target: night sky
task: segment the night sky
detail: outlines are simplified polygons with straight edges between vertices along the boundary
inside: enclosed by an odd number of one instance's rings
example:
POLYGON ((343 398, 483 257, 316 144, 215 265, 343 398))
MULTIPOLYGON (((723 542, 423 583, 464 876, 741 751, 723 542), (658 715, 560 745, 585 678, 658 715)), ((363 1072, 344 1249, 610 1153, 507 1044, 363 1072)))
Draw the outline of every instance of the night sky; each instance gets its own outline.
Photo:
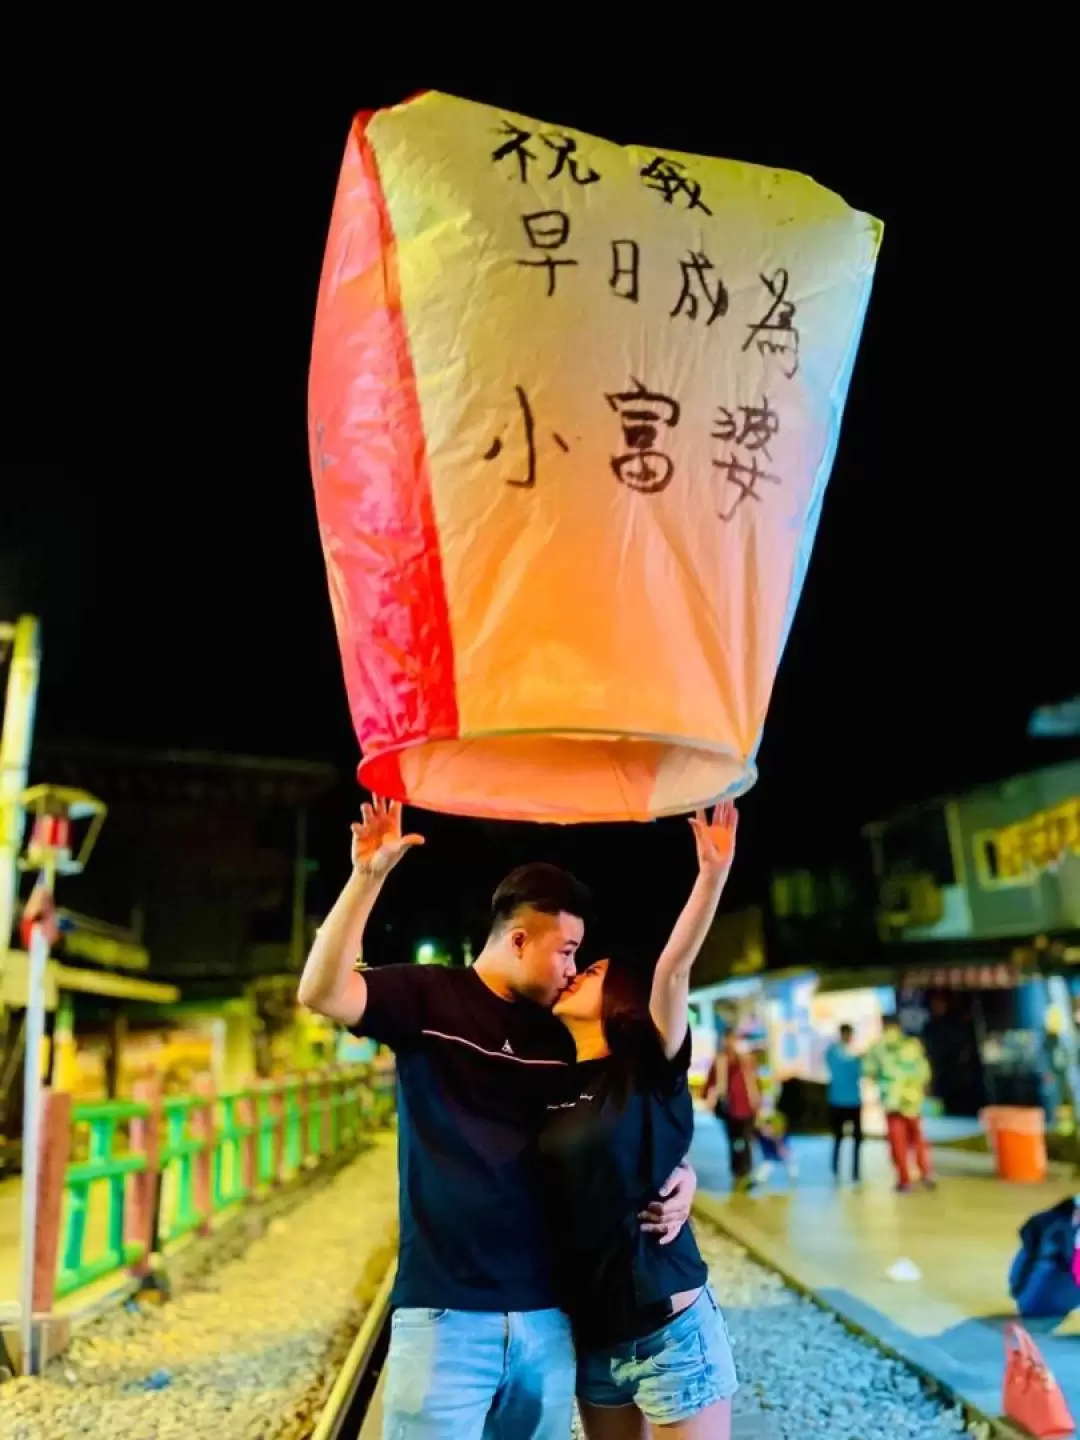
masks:
MULTIPOLYGON (((1063 366, 1050 353, 1076 327, 1057 262, 1043 244, 1058 223, 1040 200, 1048 159, 1003 169, 998 133, 1005 121, 990 89, 963 104, 928 87, 919 104, 883 95, 876 79, 815 87, 748 80, 691 86, 673 72, 642 85, 583 78, 579 82, 386 66, 356 62, 347 80, 324 67, 317 90, 239 80, 209 82, 182 113, 154 116, 152 148, 139 147, 120 121, 90 228, 102 253, 89 280, 102 316, 77 374, 65 372, 40 336, 24 352, 33 402, 6 407, 4 476, 0 563, 0 616, 25 607, 43 615, 45 648, 39 734, 143 747, 209 748, 333 760, 348 776, 356 766, 317 538, 306 448, 305 385, 315 294, 336 177, 351 113, 435 87, 618 139, 803 170, 885 221, 885 242, 811 570, 771 704, 756 790, 747 799, 733 899, 752 897, 773 865, 820 862, 850 846, 861 824, 906 803, 1052 757, 1024 738, 1030 708, 1078 692, 1075 529, 1068 517, 1076 467, 1063 453, 1063 366), (66 433, 71 464, 51 466, 66 433)), ((665 929, 692 864, 681 823, 564 833, 415 816, 430 844, 387 901, 404 932, 454 930, 517 858, 566 858, 596 887, 606 908, 633 906, 648 939, 665 929)), ((346 834, 335 848, 320 834, 323 885, 343 877, 346 834)))

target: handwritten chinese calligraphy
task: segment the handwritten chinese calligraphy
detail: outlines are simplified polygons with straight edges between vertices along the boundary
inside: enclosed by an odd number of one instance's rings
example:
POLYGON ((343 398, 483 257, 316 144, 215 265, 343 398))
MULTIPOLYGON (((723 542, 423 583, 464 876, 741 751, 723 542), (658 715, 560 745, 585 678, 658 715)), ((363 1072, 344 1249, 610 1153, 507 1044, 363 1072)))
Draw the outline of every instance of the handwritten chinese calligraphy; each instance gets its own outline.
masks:
POLYGON ((722 507, 717 513, 722 520, 729 521, 748 498, 760 503, 759 485, 764 482, 778 485, 782 482, 779 476, 761 468, 758 461, 759 453, 770 461, 769 442, 779 433, 780 423, 778 414, 770 405, 766 396, 760 405, 743 405, 733 409, 723 406, 718 407, 711 438, 726 442, 732 447, 723 457, 712 461, 713 466, 725 474, 725 486, 733 487, 734 494, 726 488, 722 507))
MULTIPOLYGON (((526 473, 524 479, 508 478, 505 483, 516 488, 535 488, 537 476, 537 458, 535 418, 527 392, 520 386, 513 386, 521 413, 526 453, 526 473)), ((482 457, 487 462, 494 460, 503 452, 502 436, 497 436, 482 457)), ((552 431, 552 437, 562 452, 568 452, 570 447, 559 433, 552 431)))
MULTIPOLYGON (((574 183, 580 186, 596 183, 601 177, 591 166, 583 169, 581 158, 577 153, 577 141, 571 136, 556 133, 552 134, 542 133, 536 138, 555 155, 552 167, 545 178, 549 180, 556 179, 565 172, 574 183)), ((529 164, 538 160, 537 152, 528 148, 529 141, 534 139, 534 134, 506 121, 498 133, 509 137, 491 153, 491 160, 496 163, 509 159, 515 160, 518 168, 518 177, 521 183, 529 182, 529 164)))
POLYGON ((710 325, 719 317, 727 313, 729 297, 722 280, 717 275, 711 287, 707 272, 715 270, 712 263, 703 253, 691 252, 688 260, 680 262, 682 273, 682 288, 675 306, 670 313, 673 317, 683 312, 691 322, 698 317, 699 301, 705 301, 710 309, 705 326, 710 325))
MULTIPOLYGON (((530 245, 535 249, 547 252, 560 249, 568 240, 570 228, 569 217, 562 211, 550 210, 530 213, 521 217, 530 245)), ((557 268, 562 267, 573 267, 579 263, 573 259, 556 259, 550 254, 544 254, 542 258, 533 260, 522 259, 517 261, 518 265, 533 268, 546 268, 548 275, 547 295, 550 299, 555 293, 557 268)))
POLYGON ((800 334, 794 323, 797 306, 787 298, 789 282, 788 270, 780 267, 770 276, 761 273, 760 278, 772 299, 761 319, 747 327, 749 332, 741 348, 745 353, 754 343, 762 356, 773 355, 780 357, 783 374, 790 379, 798 372, 800 357, 800 334))
POLYGON ((709 216, 713 213, 701 198, 701 185, 684 173, 686 168, 683 162, 675 161, 663 156, 656 156, 649 164, 641 169, 640 174, 648 188, 660 193, 667 204, 673 204, 677 197, 685 196, 688 210, 699 209, 709 216))
POLYGON ((621 298, 637 302, 639 298, 639 279, 640 251, 638 243, 634 240, 625 239, 611 241, 612 257, 612 271, 609 284, 613 292, 621 298))
POLYGON ((765 397, 761 406, 743 406, 737 407, 742 420, 737 419, 733 411, 725 407, 718 407, 712 438, 731 442, 752 452, 760 450, 768 459, 772 459, 768 446, 769 442, 779 431, 779 417, 765 397))
POLYGON ((660 427, 674 428, 679 422, 681 411, 678 402, 671 397, 650 391, 635 377, 631 377, 634 389, 605 396, 609 405, 619 416, 627 452, 611 458, 612 470, 620 482, 641 493, 654 494, 663 491, 673 478, 674 466, 670 456, 655 448, 660 427))

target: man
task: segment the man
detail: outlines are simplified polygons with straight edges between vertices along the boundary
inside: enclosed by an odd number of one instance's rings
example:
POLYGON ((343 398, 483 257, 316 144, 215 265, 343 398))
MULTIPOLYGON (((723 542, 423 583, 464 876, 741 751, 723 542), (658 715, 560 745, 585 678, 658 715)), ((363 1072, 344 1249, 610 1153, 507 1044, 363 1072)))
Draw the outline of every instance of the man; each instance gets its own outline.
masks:
POLYGON ((829 1075, 828 1098, 830 1128, 833 1136, 832 1169, 834 1180, 839 1182, 841 1147, 848 1124, 852 1127, 853 1146, 852 1181, 857 1185, 860 1180, 860 1154, 863 1137, 862 1128, 862 1102, 861 1091, 862 1059, 853 1049, 853 1027, 847 1023, 840 1025, 838 1039, 829 1046, 825 1058, 829 1075))
MULTIPOLYGON (((589 895, 575 878, 554 866, 535 863, 512 872, 495 891, 489 940, 472 968, 393 966, 359 972, 355 967, 367 921, 387 874, 422 837, 401 833, 401 806, 375 801, 353 828, 352 875, 316 937, 301 980, 298 998, 311 1008, 395 1049, 398 1061, 400 1246, 384 1407, 384 1435, 402 1440, 564 1440, 570 1429, 576 1366, 569 1322, 554 1305, 549 1246, 534 1171, 534 1141, 548 1103, 574 1057, 572 1041, 548 1010, 575 975, 589 895)), ((688 1217, 693 1175, 667 1187, 668 1199, 643 1217, 643 1230, 671 1239, 688 1217)))
POLYGON ((896 1191, 907 1194, 912 1188, 908 1156, 913 1149, 921 1183, 927 1188, 934 1189, 930 1156, 923 1129, 921 1118, 931 1077, 930 1066, 919 1038, 904 1034, 895 1014, 883 1019, 883 1036, 867 1055, 864 1072, 877 1082, 887 1120, 889 1145, 897 1177, 896 1191))

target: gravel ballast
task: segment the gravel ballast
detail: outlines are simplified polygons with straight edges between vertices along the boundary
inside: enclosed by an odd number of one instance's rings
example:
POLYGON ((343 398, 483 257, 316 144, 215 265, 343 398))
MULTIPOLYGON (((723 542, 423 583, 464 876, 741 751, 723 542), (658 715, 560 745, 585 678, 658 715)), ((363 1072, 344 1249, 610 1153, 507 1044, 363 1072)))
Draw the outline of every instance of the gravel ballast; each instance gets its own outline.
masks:
POLYGON ((392 1145, 378 1143, 274 1218, 251 1219, 239 1241, 207 1242, 208 1254, 186 1278, 181 1262, 174 1299, 163 1306, 140 1302, 111 1310, 76 1332, 69 1347, 38 1379, 17 1379, 0 1387, 0 1436, 5 1440, 76 1440, 89 1436, 120 1440, 290 1440, 308 1434, 395 1248, 397 1177, 392 1145))
POLYGON ((914 1372, 845 1328, 840 1321, 797 1292, 714 1227, 698 1223, 698 1240, 732 1339, 741 1387, 735 1398, 733 1440, 809 1440, 812 1436, 835 1440, 933 1440, 968 1435, 987 1440, 989 1427, 977 1421, 968 1426, 960 1409, 941 1395, 931 1395, 914 1372))
MULTIPOLYGON (((167 1305, 140 1304, 112 1310, 77 1332, 68 1351, 50 1365, 41 1379, 12 1381, 0 1388, 1 1440, 63 1440, 102 1435, 116 1440, 299 1440, 310 1433, 357 1327, 392 1254, 396 1223, 396 1174, 391 1146, 378 1144, 275 1218, 253 1220, 251 1230, 204 1254, 187 1273, 178 1264, 176 1297, 167 1305)), ((851 1332, 716 1229, 701 1222, 697 1234, 733 1340, 741 1387, 735 1400, 734 1440, 931 1440, 970 1435, 987 1440, 987 1426, 966 1423, 959 1409, 942 1396, 931 1394, 912 1371, 851 1332)))

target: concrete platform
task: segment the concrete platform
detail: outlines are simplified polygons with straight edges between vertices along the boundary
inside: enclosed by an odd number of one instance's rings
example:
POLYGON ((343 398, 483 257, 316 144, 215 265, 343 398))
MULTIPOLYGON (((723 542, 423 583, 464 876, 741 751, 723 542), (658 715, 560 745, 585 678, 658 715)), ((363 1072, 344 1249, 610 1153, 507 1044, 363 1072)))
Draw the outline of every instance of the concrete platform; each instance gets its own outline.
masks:
MULTIPOLYGON (((817 1138, 795 1141, 801 1176, 790 1191, 782 1178, 747 1196, 731 1197, 724 1136, 715 1118, 700 1114, 693 1152, 705 1213, 713 1216, 731 1235, 856 1324, 988 1414, 1000 1414, 1005 1324, 1016 1316, 1007 1288, 1007 1270, 1017 1247, 1017 1231, 1029 1215, 1080 1189, 1080 1179, 1060 1177, 1035 1186, 1008 1185, 993 1177, 986 1157, 941 1149, 935 1152, 939 1189, 897 1196, 884 1143, 871 1140, 864 1148, 864 1185, 835 1187, 829 1169, 831 1141, 817 1138), (901 1257, 915 1262, 922 1278, 913 1282, 890 1281, 885 1272, 901 1257)), ((1062 1386, 1075 1415, 1080 1416, 1080 1312, 1059 1325, 1025 1322, 1062 1386)))

